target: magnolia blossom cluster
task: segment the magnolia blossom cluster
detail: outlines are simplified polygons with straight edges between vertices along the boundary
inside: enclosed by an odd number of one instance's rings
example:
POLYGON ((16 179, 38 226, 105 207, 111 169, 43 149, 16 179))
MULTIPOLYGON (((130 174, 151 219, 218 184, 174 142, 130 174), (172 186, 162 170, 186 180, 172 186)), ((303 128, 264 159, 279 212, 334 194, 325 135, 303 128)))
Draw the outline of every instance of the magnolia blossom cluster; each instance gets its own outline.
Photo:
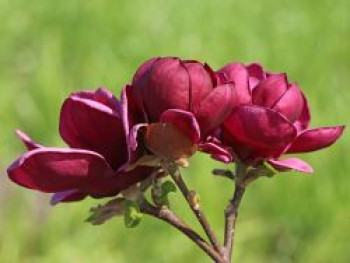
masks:
POLYGON ((64 101, 60 114, 59 133, 69 148, 57 148, 47 147, 35 142, 21 131, 16 131, 28 150, 7 168, 9 177, 13 182, 27 188, 53 194, 51 201, 54 204, 81 200, 88 196, 95 198, 115 196, 122 191, 156 174, 164 176, 160 163, 166 161, 179 163, 199 151, 210 154, 214 159, 227 163, 238 161, 252 167, 267 163, 278 171, 293 170, 309 173, 313 170, 307 163, 297 158, 281 158, 283 154, 309 152, 321 149, 331 145, 341 136, 344 126, 310 128, 310 112, 306 98, 296 83, 290 82, 285 73, 273 73, 266 71, 259 63, 246 65, 233 62, 216 71, 206 64, 193 60, 184 60, 174 57, 159 57, 148 60, 139 67, 130 83, 124 87, 119 100, 108 90, 100 88, 94 91, 84 91, 73 93, 64 101))

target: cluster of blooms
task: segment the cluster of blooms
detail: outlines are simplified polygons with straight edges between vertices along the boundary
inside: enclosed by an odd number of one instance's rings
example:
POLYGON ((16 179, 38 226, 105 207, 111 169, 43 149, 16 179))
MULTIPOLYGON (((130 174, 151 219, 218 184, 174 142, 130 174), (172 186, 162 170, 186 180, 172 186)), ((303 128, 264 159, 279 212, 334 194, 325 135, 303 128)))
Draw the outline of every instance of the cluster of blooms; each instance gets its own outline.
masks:
POLYGON ((82 200, 88 196, 95 198, 114 196, 133 185, 144 180, 160 170, 159 162, 166 161, 180 162, 198 151, 209 153, 214 159, 227 163, 238 161, 253 167, 266 162, 279 172, 291 169, 308 173, 312 172, 312 168, 302 160, 295 158, 279 159, 283 154, 307 152, 318 150, 334 143, 342 134, 344 127, 340 126, 309 129, 310 113, 306 98, 295 83, 289 83, 286 75, 267 72, 258 64, 245 65, 240 63, 230 63, 217 71, 212 70, 208 65, 192 60, 184 60, 174 57, 160 57, 149 60, 140 66, 129 85, 126 85, 122 91, 120 100, 107 90, 100 88, 94 91, 82 91, 71 94, 64 102, 61 110, 59 129, 61 137, 70 148, 53 148, 43 146, 35 142, 22 132, 16 132, 29 150, 17 159, 8 169, 8 175, 12 181, 24 187, 48 193, 53 193, 52 204, 82 200))

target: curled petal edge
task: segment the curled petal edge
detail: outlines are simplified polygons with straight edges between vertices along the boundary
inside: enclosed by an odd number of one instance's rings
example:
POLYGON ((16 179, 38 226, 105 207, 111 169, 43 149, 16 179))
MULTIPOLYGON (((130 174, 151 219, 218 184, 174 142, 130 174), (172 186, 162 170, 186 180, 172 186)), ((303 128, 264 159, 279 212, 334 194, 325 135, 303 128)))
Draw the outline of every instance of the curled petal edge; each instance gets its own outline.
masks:
POLYGON ((272 159, 268 160, 268 163, 272 166, 278 171, 282 172, 284 171, 293 170, 305 173, 309 173, 307 174, 313 173, 313 168, 308 164, 304 161, 300 159, 296 158, 290 158, 282 160, 278 160, 272 159))
POLYGON ((17 136, 21 139, 23 143, 26 147, 28 151, 33 150, 38 148, 42 148, 43 146, 37 143, 30 138, 27 134, 20 130, 16 130, 15 132, 17 136))

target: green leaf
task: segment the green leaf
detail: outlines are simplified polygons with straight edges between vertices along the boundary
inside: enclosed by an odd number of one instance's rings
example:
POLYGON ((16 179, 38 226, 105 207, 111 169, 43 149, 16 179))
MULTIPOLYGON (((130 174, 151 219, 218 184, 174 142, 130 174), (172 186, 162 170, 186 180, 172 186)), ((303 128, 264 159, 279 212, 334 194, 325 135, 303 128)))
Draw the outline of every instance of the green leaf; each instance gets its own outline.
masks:
POLYGON ((161 185, 161 189, 162 195, 167 195, 172 192, 176 193, 177 189, 175 185, 172 181, 166 181, 161 185))
POLYGON ((166 181, 161 185, 161 189, 160 200, 161 204, 165 205, 169 207, 170 206, 168 196, 168 194, 173 193, 174 193, 178 190, 177 189, 175 185, 172 181, 166 181))
POLYGON ((133 201, 127 200, 125 200, 123 205, 124 207, 124 222, 126 227, 129 228, 133 228, 137 226, 141 221, 142 217, 142 212, 141 214, 140 209, 138 203, 133 201))

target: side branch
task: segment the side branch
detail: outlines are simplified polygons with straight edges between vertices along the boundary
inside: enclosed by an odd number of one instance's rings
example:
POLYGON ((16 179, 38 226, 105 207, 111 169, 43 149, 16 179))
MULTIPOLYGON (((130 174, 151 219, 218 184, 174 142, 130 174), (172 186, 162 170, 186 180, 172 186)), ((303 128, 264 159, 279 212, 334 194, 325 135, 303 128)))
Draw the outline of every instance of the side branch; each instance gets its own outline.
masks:
POLYGON ((235 230, 235 224, 237 219, 238 213, 238 209, 244 193, 245 191, 245 187, 238 184, 236 184, 235 189, 234 195, 229 204, 225 210, 225 224, 224 243, 224 247, 225 249, 224 254, 224 258, 227 262, 231 262, 231 260, 233 252, 234 238, 235 230))
POLYGON ((163 221, 173 226, 188 237, 195 243, 209 256, 217 263, 225 263, 221 257, 205 240, 186 224, 174 213, 166 207, 161 208, 151 205, 146 199, 142 200, 140 205, 140 209, 142 213, 147 214, 163 221))
POLYGON ((183 180, 179 171, 177 167, 169 165, 172 167, 167 167, 168 171, 178 187, 185 198, 188 204, 203 228, 211 243, 217 252, 222 253, 223 249, 216 236, 208 221, 205 216, 198 202, 196 194, 194 191, 189 190, 187 186, 183 180))

